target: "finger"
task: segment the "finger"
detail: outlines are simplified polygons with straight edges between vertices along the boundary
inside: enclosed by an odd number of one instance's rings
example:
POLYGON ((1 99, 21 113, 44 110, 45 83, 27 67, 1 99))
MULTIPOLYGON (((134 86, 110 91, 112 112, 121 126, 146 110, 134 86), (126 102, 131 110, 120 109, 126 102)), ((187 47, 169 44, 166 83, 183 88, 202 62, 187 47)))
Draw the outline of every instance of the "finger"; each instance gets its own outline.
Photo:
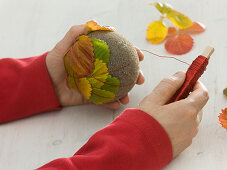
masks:
POLYGON ((57 43, 56 47, 55 48, 59 51, 57 52, 61 52, 63 54, 59 54, 63 56, 68 49, 73 45, 77 38, 79 36, 83 34, 84 27, 84 23, 83 25, 76 25, 71 27, 70 30, 69 30, 61 41, 57 43), (57 49, 60 48, 59 50, 57 49))
POLYGON ((127 95, 120 99, 118 100, 124 105, 125 105, 129 103, 130 99, 128 95, 127 93, 127 95))
POLYGON ((143 61, 144 57, 144 54, 143 53, 139 48, 135 47, 139 57, 139 61, 143 61))
POLYGON ((185 99, 183 99, 193 107, 195 108, 198 113, 203 108, 207 102, 209 98, 209 96, 208 92, 206 88, 202 83, 198 81, 195 86, 193 90, 193 92, 191 92, 189 96, 185 99))
POLYGON ((140 85, 144 83, 145 79, 143 74, 142 71, 140 71, 138 76, 136 84, 140 85))
POLYGON ((198 118, 199 124, 201 122, 203 115, 203 110, 201 110, 198 114, 197 116, 198 118))
POLYGON ((120 103, 117 101, 113 101, 115 102, 105 103, 102 105, 110 109, 118 109, 120 107, 120 103))
POLYGON ((152 93, 148 96, 150 101, 153 103, 160 105, 163 105, 167 103, 176 92, 182 85, 184 83, 185 77, 185 73, 181 71, 178 71, 172 76, 168 78, 163 79, 155 88, 152 93))

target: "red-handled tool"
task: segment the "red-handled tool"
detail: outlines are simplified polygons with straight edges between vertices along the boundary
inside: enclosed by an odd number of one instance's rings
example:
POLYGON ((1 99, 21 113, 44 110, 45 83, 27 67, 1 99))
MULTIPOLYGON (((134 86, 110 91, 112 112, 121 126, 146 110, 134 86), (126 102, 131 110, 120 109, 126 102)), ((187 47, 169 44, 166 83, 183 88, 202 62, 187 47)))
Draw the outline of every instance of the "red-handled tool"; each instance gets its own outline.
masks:
POLYGON ((182 86, 175 94, 170 100, 168 103, 172 103, 172 102, 180 100, 186 98, 193 89, 198 79, 199 79, 206 69, 206 67, 210 58, 210 57, 214 51, 214 48, 209 46, 208 46, 201 55, 196 58, 192 63, 188 69, 186 73, 186 78, 184 83, 182 86))

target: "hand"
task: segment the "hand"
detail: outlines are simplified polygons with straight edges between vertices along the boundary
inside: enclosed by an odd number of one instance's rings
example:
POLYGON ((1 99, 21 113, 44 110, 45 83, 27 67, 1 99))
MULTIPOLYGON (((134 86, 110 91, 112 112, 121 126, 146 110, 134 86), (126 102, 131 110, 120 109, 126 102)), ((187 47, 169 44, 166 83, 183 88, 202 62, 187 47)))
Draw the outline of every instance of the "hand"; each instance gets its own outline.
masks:
MULTIPOLYGON (((46 59, 46 63, 48 71, 50 76, 57 96, 62 106, 75 105, 86 104, 91 103, 83 97, 79 92, 72 89, 69 89, 66 84, 66 73, 63 60, 63 57, 68 50, 74 43, 76 41, 77 37, 83 34, 84 25, 76 25, 71 28, 66 34, 64 38, 59 42, 57 44, 51 52, 47 55, 46 59)), ((103 105, 109 108, 116 109, 121 106, 120 105, 119 101, 123 104, 127 104, 129 101, 129 96, 127 95, 117 101, 104 104, 103 105)), ((144 82, 144 77, 142 73, 140 72, 137 80, 137 84, 143 84, 144 82)), ((142 53, 139 49, 136 48, 136 49, 138 53, 139 59, 141 62, 144 58, 144 57, 142 53)))
POLYGON ((150 95, 146 96, 140 104, 139 104, 137 108, 144 111, 150 115, 154 118, 160 123, 167 133, 171 141, 172 145, 173 153, 173 157, 175 157, 189 146, 192 142, 193 137, 195 137, 198 132, 198 126, 201 121, 202 117, 202 109, 207 102, 209 98, 207 89, 199 82, 195 85, 193 92, 185 99, 175 102, 168 104, 166 104, 175 93, 182 85, 185 79, 185 73, 181 72, 178 72, 169 78, 163 79, 157 87, 153 91, 150 95))

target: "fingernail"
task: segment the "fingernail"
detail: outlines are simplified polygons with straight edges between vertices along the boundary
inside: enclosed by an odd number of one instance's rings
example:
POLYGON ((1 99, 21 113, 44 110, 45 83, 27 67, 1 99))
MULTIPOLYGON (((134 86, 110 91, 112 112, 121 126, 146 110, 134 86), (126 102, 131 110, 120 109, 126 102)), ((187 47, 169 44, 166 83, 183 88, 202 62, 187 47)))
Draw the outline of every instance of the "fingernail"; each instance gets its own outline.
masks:
POLYGON ((185 73, 181 71, 176 72, 173 76, 173 77, 178 78, 183 78, 185 73))

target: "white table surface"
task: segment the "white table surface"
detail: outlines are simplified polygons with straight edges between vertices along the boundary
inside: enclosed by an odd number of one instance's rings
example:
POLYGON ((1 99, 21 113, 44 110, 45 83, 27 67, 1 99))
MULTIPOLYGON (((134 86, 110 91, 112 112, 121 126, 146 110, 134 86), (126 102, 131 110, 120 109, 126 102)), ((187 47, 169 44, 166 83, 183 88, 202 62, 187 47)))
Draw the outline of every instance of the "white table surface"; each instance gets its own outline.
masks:
MULTIPOLYGON (((93 19, 97 20, 101 24, 110 25, 116 27, 118 31, 138 47, 150 50, 159 54, 168 55, 164 49, 164 44, 158 45, 152 45, 147 42, 145 38, 145 31, 148 23, 159 18, 159 12, 147 4, 151 1, 141 0, 68 0, 63 1, 51 0, 0 0, 0 54, 1 58, 7 57, 20 58, 37 55, 51 49, 64 35, 72 25, 84 23, 89 20, 93 19)), ((161 59, 145 53, 145 60, 140 66, 146 78, 146 83, 141 86, 135 86, 130 94, 131 100, 130 104, 126 106, 122 106, 119 110, 114 111, 93 105, 83 106, 67 107, 60 111, 41 114, 24 119, 0 125, 0 170, 28 170, 36 168, 54 159, 62 157, 68 157, 74 154, 89 138, 94 133, 108 124, 127 107, 135 107, 142 98, 150 92, 161 79, 172 74, 178 70, 186 70, 187 66, 170 59, 161 59)), ((190 63, 198 55, 202 52, 206 45, 210 45, 215 46, 216 50, 210 61, 208 68, 201 80, 208 88, 210 95, 210 99, 204 110, 204 117, 200 127, 200 131, 190 147, 168 165, 164 170, 227 170, 227 131, 222 128, 219 124, 217 116, 221 109, 227 107, 227 100, 222 93, 223 88, 227 87, 227 57, 225 53, 227 50, 227 0, 189 0, 185 1, 179 0, 166 1, 170 3, 177 9, 183 12, 194 20, 202 22, 207 26, 207 30, 202 34, 194 36, 195 44, 191 52, 178 57, 190 63)))

